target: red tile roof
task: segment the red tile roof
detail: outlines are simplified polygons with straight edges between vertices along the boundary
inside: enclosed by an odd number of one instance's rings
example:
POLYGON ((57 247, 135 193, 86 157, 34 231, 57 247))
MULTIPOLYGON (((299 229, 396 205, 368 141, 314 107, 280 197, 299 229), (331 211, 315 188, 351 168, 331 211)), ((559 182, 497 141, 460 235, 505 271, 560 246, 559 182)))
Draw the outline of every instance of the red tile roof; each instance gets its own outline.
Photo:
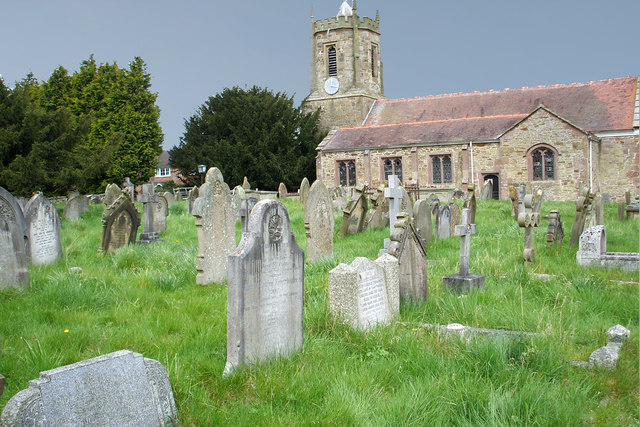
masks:
POLYGON ((339 129, 325 144, 324 150, 422 144, 461 141, 479 141, 495 139, 510 127, 542 105, 581 129, 593 132, 609 130, 627 130, 633 128, 634 108, 638 84, 638 76, 582 83, 480 92, 438 95, 411 99, 379 100, 375 102, 363 127, 339 129))

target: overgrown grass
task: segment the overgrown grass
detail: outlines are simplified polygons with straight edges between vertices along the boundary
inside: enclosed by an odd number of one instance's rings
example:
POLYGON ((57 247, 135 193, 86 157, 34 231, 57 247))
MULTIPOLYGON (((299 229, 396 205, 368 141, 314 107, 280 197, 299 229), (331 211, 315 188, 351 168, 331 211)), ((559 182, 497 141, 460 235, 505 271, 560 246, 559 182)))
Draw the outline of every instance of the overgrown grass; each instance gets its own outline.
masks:
MULTIPOLYGON (((479 201, 477 217, 478 233, 471 238, 471 272, 486 275, 486 289, 460 296, 442 289, 442 277, 458 271, 459 241, 456 237, 428 244, 429 299, 421 304, 403 305, 396 323, 366 332, 355 331, 334 319, 328 312, 328 272, 341 262, 350 263, 357 255, 374 259, 389 229, 383 228, 340 238, 341 215, 336 215, 334 257, 305 265, 305 342, 303 350, 287 359, 276 359, 243 369, 231 378, 222 378, 226 355, 226 285, 196 286, 195 281, 196 229, 182 201, 172 207, 162 244, 125 247, 115 254, 99 253, 102 206, 93 205, 80 221, 62 223, 64 257, 53 266, 30 266, 31 284, 28 292, 0 292, 0 372, 7 378, 0 408, 41 371, 126 348, 158 360, 168 369, 182 425, 638 425, 638 274, 613 269, 579 268, 575 261, 576 249, 568 246, 576 203, 545 202, 543 210, 560 209, 566 237, 562 246, 546 247, 546 220, 535 232, 535 262, 526 266, 522 259, 524 233, 511 217, 509 201, 479 201), (571 360, 586 360, 591 352, 606 343, 605 330, 618 322, 632 331, 615 372, 591 371, 572 366, 571 360), (422 324, 446 324, 456 322, 478 327, 513 329, 540 333, 537 337, 514 340, 483 337, 468 342, 442 337, 422 324), (68 273, 73 266, 83 267, 82 274, 68 273)), ((616 221, 616 206, 607 204, 605 212, 608 251, 638 251, 638 221, 616 221)), ((306 250, 302 205, 297 201, 285 200, 299 245, 306 250)))

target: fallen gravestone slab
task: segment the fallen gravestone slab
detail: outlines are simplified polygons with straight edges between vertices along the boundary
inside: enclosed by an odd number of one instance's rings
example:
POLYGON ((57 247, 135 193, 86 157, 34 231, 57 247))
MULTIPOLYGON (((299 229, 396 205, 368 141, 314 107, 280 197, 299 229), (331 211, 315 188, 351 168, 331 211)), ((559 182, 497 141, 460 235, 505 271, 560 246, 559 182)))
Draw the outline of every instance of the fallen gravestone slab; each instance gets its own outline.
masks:
POLYGON ((19 392, 10 399, 4 409, 0 420, 0 424, 5 427, 48 426, 76 426, 87 425, 120 427, 125 426, 166 426, 177 425, 177 411, 167 372, 159 362, 128 350, 122 350, 40 373, 40 378, 30 381, 28 388, 19 392))

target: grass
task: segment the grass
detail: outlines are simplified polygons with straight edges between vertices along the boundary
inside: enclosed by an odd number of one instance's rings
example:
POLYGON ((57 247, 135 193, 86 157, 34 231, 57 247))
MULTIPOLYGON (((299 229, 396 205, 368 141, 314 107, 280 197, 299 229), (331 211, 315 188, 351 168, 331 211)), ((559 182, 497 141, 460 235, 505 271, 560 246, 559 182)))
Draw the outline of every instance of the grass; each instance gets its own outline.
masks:
MULTIPOLYGON (((423 303, 403 305, 396 323, 365 332, 353 330, 330 316, 328 309, 328 273, 340 262, 350 263, 356 255, 375 259, 389 228, 382 228, 340 238, 341 217, 336 215, 334 257, 305 265, 305 343, 302 351, 286 359, 275 359, 241 370, 230 378, 221 377, 226 357, 226 285, 201 286, 195 284, 196 229, 182 201, 172 207, 162 244, 125 247, 115 254, 99 253, 102 207, 94 204, 79 222, 62 221, 63 259, 51 266, 30 266, 31 285, 27 292, 7 291, 0 293, 0 371, 7 379, 0 406, 45 370, 127 348, 161 362, 169 373, 182 425, 638 425, 638 274, 613 269, 579 268, 575 261, 576 248, 568 248, 575 203, 545 202, 543 210, 560 209, 566 235, 562 246, 546 247, 546 220, 535 231, 535 260, 530 266, 523 263, 524 232, 511 217, 509 201, 478 201, 477 234, 471 237, 471 272, 486 275, 486 289, 460 296, 442 289, 442 276, 458 272, 459 237, 428 244, 429 299, 423 303), (606 343, 605 330, 618 323, 632 330, 631 338, 624 344, 616 372, 586 370, 572 365, 571 360, 587 360, 591 352, 606 343), (516 340, 482 337, 467 342, 443 337, 422 324, 446 324, 456 322, 477 327, 511 329, 538 332, 540 336, 516 340), (83 267, 82 274, 68 273, 73 266, 83 267), (533 273, 552 275, 544 279, 533 273)), ((617 206, 605 205, 608 251, 638 251, 638 221, 617 221, 617 206)), ((306 250, 302 206, 298 201, 285 200, 299 245, 306 250)))

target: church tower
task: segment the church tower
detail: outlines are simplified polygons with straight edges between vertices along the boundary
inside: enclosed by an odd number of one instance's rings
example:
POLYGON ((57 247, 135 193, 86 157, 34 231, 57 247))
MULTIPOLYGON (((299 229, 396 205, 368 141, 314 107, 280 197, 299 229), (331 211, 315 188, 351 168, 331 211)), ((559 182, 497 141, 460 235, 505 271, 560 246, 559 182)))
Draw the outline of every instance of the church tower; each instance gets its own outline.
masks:
POLYGON ((384 97, 382 74, 382 63, 380 59, 380 46, 379 13, 375 19, 357 17, 356 0, 351 8, 344 0, 336 17, 315 21, 311 16, 312 36, 311 86, 310 93, 303 102, 304 112, 313 112, 320 107, 320 129, 327 130, 338 127, 360 126, 367 115, 374 101, 384 97))

